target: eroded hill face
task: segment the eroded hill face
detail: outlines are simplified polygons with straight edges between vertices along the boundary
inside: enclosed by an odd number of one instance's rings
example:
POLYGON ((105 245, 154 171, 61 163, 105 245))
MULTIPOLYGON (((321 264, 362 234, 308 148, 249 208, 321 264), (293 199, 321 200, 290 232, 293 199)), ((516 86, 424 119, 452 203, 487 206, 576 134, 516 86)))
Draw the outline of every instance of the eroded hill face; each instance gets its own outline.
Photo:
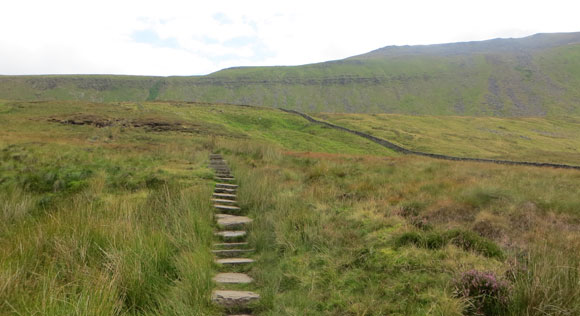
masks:
POLYGON ((38 99, 114 101, 175 100, 259 105, 295 109, 309 112, 398 113, 409 114, 499 116, 534 116, 580 114, 580 33, 540 34, 520 39, 497 39, 486 41, 423 46, 385 47, 369 53, 337 61, 293 67, 242 67, 223 70, 206 76, 192 77, 83 76, 12 76, 0 77, 0 98, 33 100, 38 99))

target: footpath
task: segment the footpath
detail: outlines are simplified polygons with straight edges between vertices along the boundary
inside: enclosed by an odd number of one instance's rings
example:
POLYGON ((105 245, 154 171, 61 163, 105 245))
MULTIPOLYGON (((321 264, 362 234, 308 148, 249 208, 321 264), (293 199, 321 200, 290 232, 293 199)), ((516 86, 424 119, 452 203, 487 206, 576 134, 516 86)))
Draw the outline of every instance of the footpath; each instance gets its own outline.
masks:
POLYGON ((258 293, 251 291, 253 280, 247 273, 255 261, 249 257, 254 251, 247 242, 248 226, 254 220, 244 215, 246 214, 237 204, 237 191, 238 187, 227 163, 220 154, 210 154, 210 166, 215 172, 215 188, 212 198, 215 210, 216 230, 215 235, 218 242, 215 243, 212 251, 216 258, 215 260, 220 272, 213 279, 217 286, 212 295, 212 302, 223 308, 228 316, 249 316, 255 304, 261 298, 258 293))

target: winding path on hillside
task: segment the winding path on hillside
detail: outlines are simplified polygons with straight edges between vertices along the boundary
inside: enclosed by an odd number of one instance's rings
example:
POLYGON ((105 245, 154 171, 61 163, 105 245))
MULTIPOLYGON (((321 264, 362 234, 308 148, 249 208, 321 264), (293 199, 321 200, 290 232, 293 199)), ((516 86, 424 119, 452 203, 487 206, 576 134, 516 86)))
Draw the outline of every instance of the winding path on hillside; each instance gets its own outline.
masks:
POLYGON ((404 154, 423 156, 436 159, 458 161, 468 161, 489 163, 509 165, 517 165, 539 167, 547 167, 580 170, 580 166, 563 164, 522 161, 501 160, 481 158, 461 157, 415 151, 402 147, 384 139, 379 138, 365 133, 316 119, 304 113, 293 110, 280 108, 280 110, 289 113, 298 115, 313 123, 322 125, 354 134, 372 141, 387 148, 391 149, 397 152, 404 154))

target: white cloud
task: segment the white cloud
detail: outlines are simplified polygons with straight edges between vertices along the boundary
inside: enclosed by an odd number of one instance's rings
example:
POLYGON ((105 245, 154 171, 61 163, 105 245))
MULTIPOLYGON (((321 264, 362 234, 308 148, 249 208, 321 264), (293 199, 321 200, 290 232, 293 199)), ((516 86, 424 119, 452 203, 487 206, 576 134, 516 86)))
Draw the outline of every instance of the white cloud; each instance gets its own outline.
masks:
POLYGON ((518 37, 540 32, 580 31, 580 20, 576 16, 580 5, 573 1, 411 1, 286 1, 281 3, 270 1, 219 1, 212 3, 197 1, 121 1, 24 0, 4 2, 0 18, 0 74, 87 73, 102 73, 156 75, 188 75, 209 73, 227 67, 245 65, 291 65, 317 62, 348 57, 388 45, 425 44, 485 39, 497 37, 518 37), (137 31, 151 30, 159 38, 177 43, 177 47, 161 47, 157 45, 136 42, 134 36, 137 31))

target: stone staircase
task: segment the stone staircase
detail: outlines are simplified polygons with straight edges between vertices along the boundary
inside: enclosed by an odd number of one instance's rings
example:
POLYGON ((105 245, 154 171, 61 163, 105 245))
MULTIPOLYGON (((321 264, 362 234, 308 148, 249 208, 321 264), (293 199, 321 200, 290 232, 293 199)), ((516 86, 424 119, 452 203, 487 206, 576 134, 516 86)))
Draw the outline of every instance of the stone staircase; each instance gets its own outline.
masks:
POLYGON ((248 225, 254 220, 244 215, 244 210, 237 205, 237 186, 226 162, 220 154, 210 154, 210 166, 215 172, 215 178, 217 182, 212 197, 212 202, 214 203, 216 224, 217 230, 214 236, 221 241, 214 244, 212 252, 216 257, 215 261, 221 271, 213 279, 217 285, 212 294, 212 302, 223 308, 227 315, 234 316, 249 316, 253 306, 259 301, 260 297, 258 293, 248 290, 253 282, 252 278, 246 274, 254 260, 247 257, 254 252, 246 241, 248 225))

